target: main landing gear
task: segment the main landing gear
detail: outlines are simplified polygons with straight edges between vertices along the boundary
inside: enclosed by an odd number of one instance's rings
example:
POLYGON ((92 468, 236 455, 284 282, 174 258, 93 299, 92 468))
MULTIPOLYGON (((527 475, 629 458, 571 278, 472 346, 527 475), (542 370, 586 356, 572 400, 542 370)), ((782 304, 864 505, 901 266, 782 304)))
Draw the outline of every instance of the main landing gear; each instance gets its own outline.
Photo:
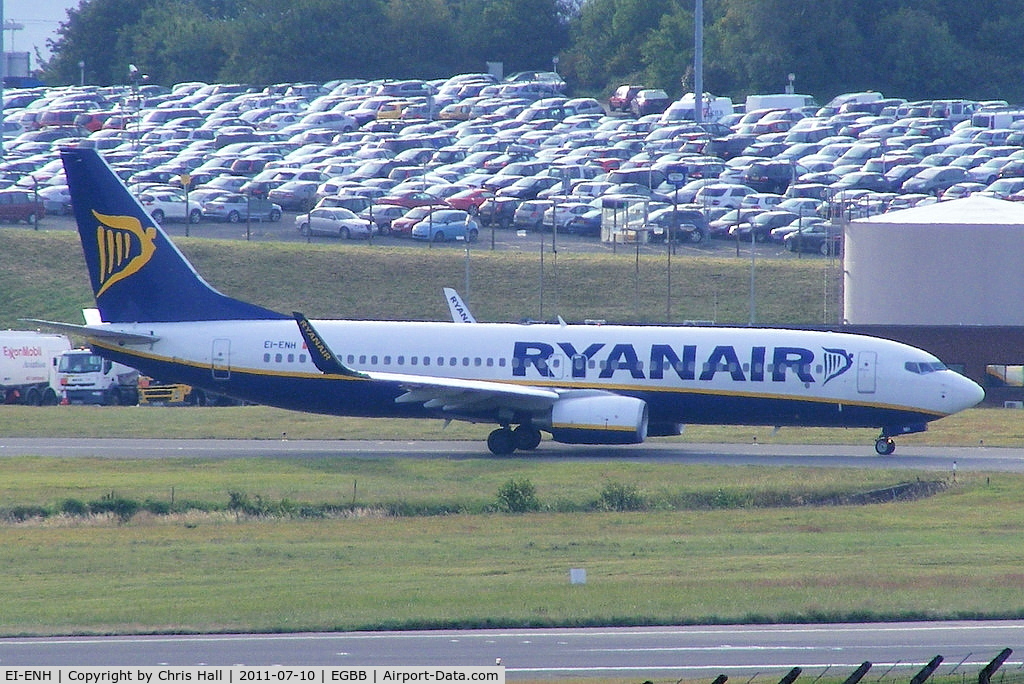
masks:
POLYGON ((515 428, 505 425, 491 432, 487 440, 487 445, 492 454, 499 456, 511 455, 517 449, 527 451, 536 449, 541 440, 541 431, 528 424, 521 424, 515 428))

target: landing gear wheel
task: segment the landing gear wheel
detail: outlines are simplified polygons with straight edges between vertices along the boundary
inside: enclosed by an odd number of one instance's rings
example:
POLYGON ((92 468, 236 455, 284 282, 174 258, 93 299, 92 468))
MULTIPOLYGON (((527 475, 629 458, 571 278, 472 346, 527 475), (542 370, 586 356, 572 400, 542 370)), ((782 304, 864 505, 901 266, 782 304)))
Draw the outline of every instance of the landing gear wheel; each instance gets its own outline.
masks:
POLYGON ((517 449, 528 451, 536 449, 540 444, 542 436, 539 430, 529 425, 523 424, 515 428, 512 432, 517 449))
POLYGON ((515 438, 512 431, 509 428, 505 427, 494 430, 490 433, 487 439, 487 445, 492 454, 499 456, 505 456, 510 455, 514 452, 516 447, 515 438))
POLYGON ((895 452, 895 442, 890 438, 881 437, 876 440, 875 445, 875 449, 877 454, 885 456, 890 455, 895 452))

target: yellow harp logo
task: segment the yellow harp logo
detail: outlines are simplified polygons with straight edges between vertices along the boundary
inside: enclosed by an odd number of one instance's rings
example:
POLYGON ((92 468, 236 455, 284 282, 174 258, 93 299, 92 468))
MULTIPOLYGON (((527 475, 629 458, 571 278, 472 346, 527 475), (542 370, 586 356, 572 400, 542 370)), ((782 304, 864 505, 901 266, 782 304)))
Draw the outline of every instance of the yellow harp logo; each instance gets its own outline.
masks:
POLYGON ((94 217, 100 222, 97 228, 97 241, 99 261, 99 279, 100 287, 95 296, 101 296, 110 286, 135 274, 151 259, 156 249, 155 243, 156 231, 153 227, 143 228, 139 220, 130 216, 110 216, 101 214, 93 210, 94 217))

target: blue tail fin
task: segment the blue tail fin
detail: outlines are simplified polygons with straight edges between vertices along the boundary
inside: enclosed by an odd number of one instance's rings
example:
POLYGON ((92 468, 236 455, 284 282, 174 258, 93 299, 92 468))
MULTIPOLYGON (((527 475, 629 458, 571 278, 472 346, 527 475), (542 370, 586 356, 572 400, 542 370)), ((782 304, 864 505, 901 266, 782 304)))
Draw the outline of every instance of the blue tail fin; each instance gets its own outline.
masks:
POLYGON ((61 149, 61 156, 67 176, 74 211, 97 305, 104 321, 117 323, 222 320, 286 319, 291 317, 248 303, 227 297, 210 286, 196 271, 94 149, 61 149))

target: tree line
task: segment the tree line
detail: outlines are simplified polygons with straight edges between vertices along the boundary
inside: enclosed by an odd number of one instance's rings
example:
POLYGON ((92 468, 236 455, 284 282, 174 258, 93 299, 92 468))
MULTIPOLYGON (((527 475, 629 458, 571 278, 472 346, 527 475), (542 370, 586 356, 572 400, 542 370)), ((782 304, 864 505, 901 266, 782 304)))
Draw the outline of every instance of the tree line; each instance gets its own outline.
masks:
MULTIPOLYGON (((52 57, 41 66, 42 79, 52 85, 78 83, 81 60, 88 84, 127 83, 129 64, 135 64, 155 83, 169 84, 182 81, 270 83, 351 78, 431 78, 485 70, 487 62, 503 62, 505 72, 557 68, 573 93, 605 96, 620 82, 663 88, 674 97, 693 88, 694 0, 84 0, 69 12, 51 46, 52 57)), ((1024 101, 1024 0, 704 0, 704 84, 707 91, 740 99, 750 93, 782 92, 791 73, 796 91, 826 99, 839 92, 871 89, 910 99, 949 97, 1024 101)))

